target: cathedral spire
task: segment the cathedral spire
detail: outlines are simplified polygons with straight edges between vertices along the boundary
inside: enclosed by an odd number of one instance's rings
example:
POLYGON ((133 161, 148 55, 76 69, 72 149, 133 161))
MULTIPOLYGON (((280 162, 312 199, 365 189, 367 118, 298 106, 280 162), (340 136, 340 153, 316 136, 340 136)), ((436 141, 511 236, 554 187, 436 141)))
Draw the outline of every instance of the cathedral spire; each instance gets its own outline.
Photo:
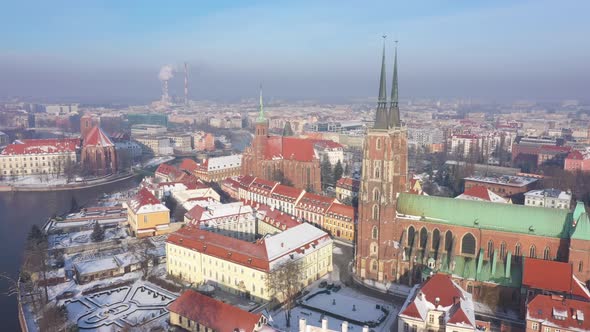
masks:
POLYGON ((263 103, 262 90, 262 85, 260 85, 260 89, 259 104, 259 114, 256 121, 259 123, 265 122, 266 120, 264 113, 263 103))
POLYGON ((393 72, 393 76, 391 96, 389 112, 388 119, 389 119, 388 124, 389 128, 398 127, 400 126, 399 102, 398 89, 398 79, 397 56, 397 41, 396 39, 395 44, 394 67, 393 72))
POLYGON ((383 35, 383 46, 382 61, 380 79, 379 91, 378 104, 375 117, 374 129, 387 129, 387 112, 386 107, 387 103, 386 80, 385 55, 385 41, 386 35, 383 35))

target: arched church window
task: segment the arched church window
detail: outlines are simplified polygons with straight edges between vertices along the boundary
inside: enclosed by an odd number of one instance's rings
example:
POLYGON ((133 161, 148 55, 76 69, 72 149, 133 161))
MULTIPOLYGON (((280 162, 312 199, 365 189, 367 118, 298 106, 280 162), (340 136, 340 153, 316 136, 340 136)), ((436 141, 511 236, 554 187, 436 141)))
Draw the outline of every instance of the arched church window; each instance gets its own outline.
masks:
POLYGON ((475 237, 470 233, 466 233, 463 237, 461 245, 461 252, 462 254, 466 254, 475 255, 476 242, 475 237))

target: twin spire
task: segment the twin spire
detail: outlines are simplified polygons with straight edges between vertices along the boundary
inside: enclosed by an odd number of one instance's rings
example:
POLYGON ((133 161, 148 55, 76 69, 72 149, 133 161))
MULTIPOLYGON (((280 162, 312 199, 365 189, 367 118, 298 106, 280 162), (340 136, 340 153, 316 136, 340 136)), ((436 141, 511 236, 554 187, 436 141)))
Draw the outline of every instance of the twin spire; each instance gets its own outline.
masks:
POLYGON ((374 129, 386 129, 400 127, 399 103, 398 98, 398 85, 397 62, 397 41, 396 41, 394 61, 393 78, 391 94, 391 100, 388 109, 387 105, 386 84, 385 49, 385 40, 386 36, 384 35, 383 49, 381 69, 380 80, 378 103, 375 118, 374 129))

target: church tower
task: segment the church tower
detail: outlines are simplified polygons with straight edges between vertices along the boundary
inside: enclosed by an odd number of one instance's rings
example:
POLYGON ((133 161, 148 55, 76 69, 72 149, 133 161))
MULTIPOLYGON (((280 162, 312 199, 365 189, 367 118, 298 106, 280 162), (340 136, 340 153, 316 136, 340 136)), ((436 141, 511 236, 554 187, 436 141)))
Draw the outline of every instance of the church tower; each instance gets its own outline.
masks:
POLYGON ((268 135, 268 121, 265 116, 264 112, 262 92, 262 86, 260 86, 259 101, 259 112, 258 116, 256 120, 255 129, 255 135, 253 144, 255 155, 261 160, 264 153, 264 149, 265 145, 268 135))
POLYGON ((399 250, 398 239, 394 238, 396 223, 396 212, 397 194, 407 191, 407 133, 406 128, 401 126, 398 103, 397 58, 397 46, 396 44, 390 106, 387 107, 385 68, 385 43, 383 49, 379 90, 379 96, 374 126, 368 130, 364 140, 363 153, 361 185, 359 193, 359 209, 357 231, 355 259, 356 275, 361 278, 375 280, 382 282, 395 281, 400 277, 396 262, 399 250))

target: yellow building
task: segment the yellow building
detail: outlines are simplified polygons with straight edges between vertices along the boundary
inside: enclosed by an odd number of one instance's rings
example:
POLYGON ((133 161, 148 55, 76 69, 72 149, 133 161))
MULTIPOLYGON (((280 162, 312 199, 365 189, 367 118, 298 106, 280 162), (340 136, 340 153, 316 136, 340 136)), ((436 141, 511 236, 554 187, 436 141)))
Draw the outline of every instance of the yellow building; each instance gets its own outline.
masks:
POLYGON ((345 240, 352 241, 354 240, 354 232, 355 234, 354 224, 355 216, 354 207, 337 203, 333 203, 328 210, 324 218, 324 228, 330 232, 334 236, 345 240))
POLYGON ((133 199, 128 202, 128 222, 133 234, 139 238, 157 235, 165 234, 170 232, 170 210, 163 204, 146 188, 142 188, 133 199))
POLYGON ((166 264, 168 274, 176 276, 188 282, 199 284, 206 282, 212 283, 223 290, 258 301, 269 301, 274 295, 269 289, 267 283, 268 275, 281 264, 290 260, 299 261, 302 265, 302 271, 299 282, 303 285, 308 285, 332 270, 332 240, 328 234, 308 224, 303 223, 257 242, 252 243, 210 232, 189 226, 171 234, 167 239, 166 248, 167 259, 166 264))

